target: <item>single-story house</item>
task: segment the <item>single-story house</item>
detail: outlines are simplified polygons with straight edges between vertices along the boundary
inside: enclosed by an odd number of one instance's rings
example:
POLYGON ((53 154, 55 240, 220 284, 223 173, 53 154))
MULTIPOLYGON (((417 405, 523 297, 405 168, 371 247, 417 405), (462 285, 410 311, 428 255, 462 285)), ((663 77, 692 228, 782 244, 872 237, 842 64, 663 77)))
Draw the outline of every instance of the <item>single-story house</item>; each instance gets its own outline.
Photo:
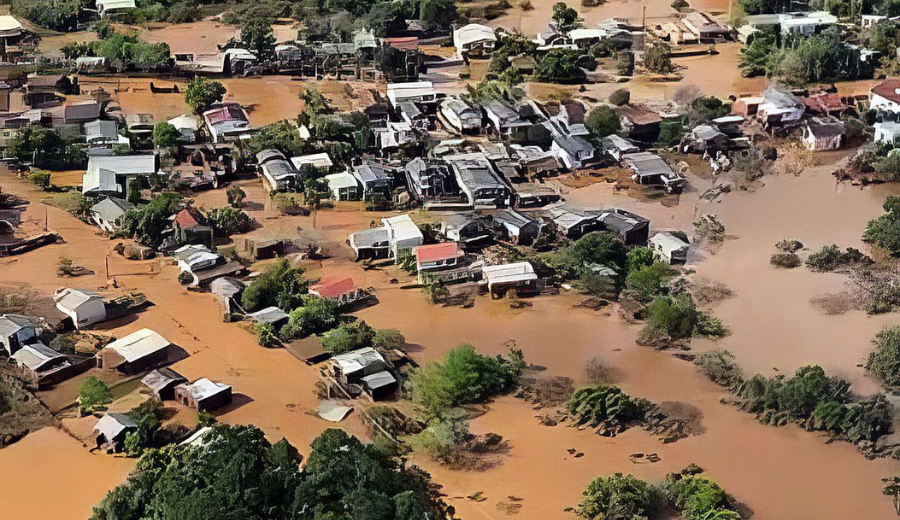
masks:
POLYGON ((802 139, 805 146, 809 149, 813 151, 835 150, 841 148, 844 142, 845 128, 844 123, 835 117, 814 117, 807 120, 802 139))
POLYGON ((178 140, 187 143, 192 143, 196 141, 199 128, 200 130, 201 122, 197 116, 191 115, 183 115, 168 120, 167 122, 178 130, 181 136, 178 140))
POLYGON ((276 306, 270 306, 255 312, 246 314, 246 318, 255 323, 265 323, 277 326, 287 321, 289 316, 288 313, 276 306))
POLYGON ((136 374, 163 364, 168 358, 170 342, 154 331, 145 328, 112 342, 96 354, 99 369, 116 369, 126 374, 136 374))
POLYGON ((537 239, 540 232, 541 225, 539 220, 510 209, 504 209, 491 212, 484 219, 489 225, 498 240, 506 241, 522 245, 529 245, 537 239))
POLYGON ((458 58, 462 59, 474 56, 480 57, 488 55, 492 52, 497 41, 497 37, 494 28, 479 24, 472 23, 461 26, 453 31, 453 42, 456 49, 458 58))
POLYGON ((13 314, 0 315, 0 344, 8 355, 12 355, 27 343, 31 342, 37 338, 37 332, 33 322, 29 317, 13 314))
POLYGON ((107 316, 106 306, 102 297, 95 292, 70 288, 66 288, 57 292, 54 296, 57 309, 64 314, 70 317, 76 329, 80 329, 105 320, 107 316))
POLYGON ((659 256, 671 264, 684 264, 687 259, 687 255, 689 247, 689 243, 685 242, 681 237, 673 233, 667 232, 659 232, 650 237, 647 245, 659 256))
POLYGON ((558 235, 564 237, 575 240, 590 232, 602 229, 603 225, 596 214, 581 213, 560 208, 554 208, 548 211, 548 215, 550 219, 554 224, 558 235))
POLYGON ((649 235, 650 221, 647 219, 636 214, 620 208, 616 208, 609 210, 600 212, 598 219, 602 225, 602 230, 610 232, 616 235, 627 245, 646 245, 649 235))
POLYGON ((456 213, 445 216, 441 221, 441 234, 448 239, 464 245, 482 241, 490 240, 493 236, 490 226, 481 218, 473 213, 467 212, 465 213, 456 213))
POLYGON ((127 179, 131 177, 149 176, 157 171, 157 158, 155 154, 134 154, 132 155, 89 155, 88 160, 88 165, 83 177, 82 193, 104 193, 121 197, 127 198, 127 179))
POLYGON ((384 197, 386 201, 391 199, 392 177, 381 163, 370 161, 364 161, 362 164, 353 166, 352 174, 362 187, 362 195, 364 200, 371 200, 376 194, 384 197))
POLYGON ((343 305, 351 305, 355 303, 370 298, 369 292, 357 286, 352 278, 327 277, 309 287, 309 294, 322 298, 331 299, 339 302, 343 305))
POLYGON ((63 107, 63 120, 64 124, 84 124, 98 119, 102 112, 102 107, 100 103, 96 101, 82 101, 82 102, 67 104, 63 107))
POLYGON ((467 196, 469 207, 494 208, 500 208, 508 205, 510 190, 495 171, 493 166, 483 153, 467 153, 444 156, 444 159, 450 167, 462 192, 467 196))
POLYGON ((585 139, 579 136, 555 133, 552 140, 551 151, 555 153, 560 162, 566 169, 571 170, 581 168, 586 163, 594 159, 595 155, 595 150, 593 145, 585 139))
POLYGON ((290 162, 280 151, 273 149, 265 149, 256 154, 259 175, 264 179, 270 190, 275 191, 288 189, 292 187, 297 183, 298 174, 298 168, 293 165, 293 158, 290 162))
POLYGON ((391 251, 390 242, 390 235, 387 229, 383 226, 379 226, 354 233, 349 235, 347 243, 356 253, 356 260, 382 258, 388 257, 391 251))
POLYGON ((710 16, 704 13, 695 11, 687 15, 683 21, 684 26, 701 40, 725 38, 729 35, 730 31, 711 18, 710 16))
POLYGON ((637 106, 621 107, 618 112, 621 121, 622 133, 630 138, 640 142, 655 142, 659 136, 660 128, 662 117, 656 112, 645 107, 637 106))
POLYGON ((320 170, 325 171, 329 170, 334 165, 327 152, 321 152, 317 153, 300 156, 290 158, 290 162, 294 167, 298 171, 306 165, 312 166, 320 170))
POLYGON ((231 141, 238 139, 243 135, 248 134, 251 128, 250 125, 249 117, 243 107, 236 103, 227 103, 203 112, 202 116, 212 142, 217 143, 231 141))
POLYGON ((417 81, 419 82, 396 83, 387 84, 387 97, 392 107, 396 109, 400 103, 405 102, 430 103, 436 102, 440 97, 437 93, 431 81, 417 81))
POLYGON ((502 296, 502 293, 509 289, 524 289, 533 291, 537 289, 537 284, 538 278, 532 266, 529 262, 517 262, 517 263, 489 266, 482 267, 482 274, 487 284, 488 290, 492 297, 502 296))
POLYGON ((155 396, 161 400, 170 400, 174 399, 176 386, 187 382, 187 379, 172 369, 167 367, 157 369, 153 370, 141 379, 142 384, 148 387, 155 396))
POLYGON ((354 201, 360 199, 360 186, 355 176, 348 172, 334 173, 336 174, 326 175, 324 178, 328 185, 333 197, 337 201, 354 201))
POLYGON ((900 78, 891 78, 880 82, 872 87, 870 91, 870 109, 895 113, 900 113, 900 78))
POLYGON ((135 420, 127 414, 117 413, 107 413, 99 419, 94 428, 92 434, 98 449, 105 449, 109 452, 117 452, 121 449, 125 439, 128 434, 136 430, 138 426, 135 420))
POLYGON ((464 266, 465 254, 456 242, 446 242, 442 243, 418 246, 415 250, 418 278, 420 283, 425 283, 432 279, 448 280, 462 278, 462 272, 457 275, 447 273, 464 266), (441 276, 445 273, 449 276, 441 276))
POLYGON ((111 233, 117 232, 122 223, 122 219, 127 212, 135 208, 135 206, 126 200, 116 197, 108 197, 91 207, 90 212, 93 220, 102 230, 111 233))
POLYGON ((16 364, 19 369, 29 378, 33 380, 39 380, 46 372, 66 366, 71 364, 67 356, 39 342, 33 344, 27 345, 17 351, 10 357, 16 364))
POLYGON ((601 150, 612 158, 617 161, 621 160, 622 156, 626 154, 636 153, 640 151, 640 148, 628 140, 615 134, 613 134, 601 139, 601 150))
POLYGON ((175 237, 178 241, 182 243, 203 244, 211 247, 213 243, 213 228, 208 224, 205 216, 198 210, 190 206, 181 210, 174 216, 172 225, 175 237))
POLYGON ((174 391, 175 395, 175 399, 184 405, 202 411, 209 411, 217 409, 230 404, 233 396, 232 387, 229 385, 212 381, 206 378, 201 378, 190 384, 184 383, 177 385, 174 391))
POLYGON ((515 127, 528 125, 528 123, 522 119, 518 111, 510 104, 504 101, 498 100, 489 100, 482 107, 488 120, 497 133, 501 135, 509 135, 515 127))
POLYGON ((122 11, 136 8, 135 0, 96 0, 96 8, 100 17, 107 17, 120 11, 122 11))
POLYGON ((637 184, 661 186, 667 193, 680 193, 687 183, 686 178, 675 171, 659 156, 650 152, 641 152, 637 153, 627 154, 622 156, 627 166, 635 172, 631 177, 637 184))
POLYGON ((116 121, 108 120, 98 120, 100 119, 84 123, 84 133, 87 144, 94 146, 103 146, 119 144, 127 144, 130 140, 118 134, 118 125, 116 121))
POLYGON ((365 348, 334 356, 329 361, 329 368, 333 376, 338 380, 348 384, 360 385, 376 400, 389 395, 396 387, 397 380, 392 373, 388 364, 382 355, 373 348, 365 348))

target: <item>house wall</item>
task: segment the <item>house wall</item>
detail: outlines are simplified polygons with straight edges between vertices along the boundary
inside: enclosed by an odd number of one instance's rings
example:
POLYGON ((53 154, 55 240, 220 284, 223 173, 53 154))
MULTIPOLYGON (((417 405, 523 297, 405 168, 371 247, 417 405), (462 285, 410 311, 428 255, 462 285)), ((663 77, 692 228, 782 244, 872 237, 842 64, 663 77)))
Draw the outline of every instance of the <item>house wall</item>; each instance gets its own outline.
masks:
POLYGON ((107 316, 104 302, 99 299, 93 299, 83 304, 76 309, 59 309, 64 313, 72 318, 73 323, 77 329, 89 326, 104 320, 107 316))
POLYGON ((0 338, 0 343, 10 356, 21 348, 26 342, 35 338, 36 334, 34 327, 26 327, 16 333, 8 337, 0 338))
POLYGON ((878 109, 893 112, 900 112, 900 104, 896 103, 881 96, 877 94, 873 93, 871 97, 870 106, 871 109, 878 109))

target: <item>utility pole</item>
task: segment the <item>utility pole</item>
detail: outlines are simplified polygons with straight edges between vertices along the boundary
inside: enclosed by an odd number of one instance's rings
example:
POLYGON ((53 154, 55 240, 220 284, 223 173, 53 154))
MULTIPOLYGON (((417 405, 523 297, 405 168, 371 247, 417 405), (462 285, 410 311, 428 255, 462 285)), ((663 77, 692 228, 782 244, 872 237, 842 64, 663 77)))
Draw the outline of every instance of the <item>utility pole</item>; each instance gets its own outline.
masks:
POLYGON ((642 7, 642 31, 646 31, 646 5, 645 3, 642 7))

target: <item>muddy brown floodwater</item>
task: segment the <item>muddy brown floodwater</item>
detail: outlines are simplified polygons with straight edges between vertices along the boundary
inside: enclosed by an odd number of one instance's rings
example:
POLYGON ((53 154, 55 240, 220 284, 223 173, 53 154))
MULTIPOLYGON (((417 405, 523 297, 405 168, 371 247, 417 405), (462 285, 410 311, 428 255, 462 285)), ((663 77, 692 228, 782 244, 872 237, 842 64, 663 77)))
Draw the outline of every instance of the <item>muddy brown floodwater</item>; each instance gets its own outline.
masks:
MULTIPOLYGON (((472 309, 432 306, 420 290, 404 290, 390 278, 406 279, 393 269, 366 271, 352 260, 343 242, 348 232, 364 228, 380 215, 360 212, 354 204, 318 213, 314 230, 311 218, 278 218, 263 204, 252 204, 250 213, 268 228, 289 231, 298 228, 323 239, 333 256, 319 263, 309 263, 310 275, 351 274, 360 285, 376 287, 379 304, 356 314, 377 328, 397 328, 408 338, 413 356, 421 363, 433 362, 458 343, 469 342, 488 354, 503 353, 512 339, 531 363, 545 367, 546 375, 568 375, 584 383, 584 363, 596 356, 615 371, 616 381, 627 393, 652 400, 686 402, 702 411, 705 433, 667 445, 638 428, 611 439, 564 426, 542 427, 528 403, 510 397, 498 399, 472 425, 473 432, 498 432, 513 446, 498 467, 479 472, 452 471, 420 457, 413 458, 434 475, 464 519, 506 518, 502 504, 521 497, 518 519, 572 518, 564 509, 577 504, 582 489, 594 478, 622 470, 654 481, 691 463, 699 464, 761 519, 892 519, 891 501, 882 495, 880 479, 900 472, 897 461, 868 461, 847 443, 827 444, 824 436, 792 427, 776 428, 759 424, 751 416, 719 402, 725 391, 699 375, 691 364, 633 343, 638 326, 625 324, 613 314, 573 307, 581 300, 573 294, 534 298, 530 307, 513 311, 506 302, 479 297, 472 309), (659 453, 661 462, 635 466, 628 458, 634 452, 659 453), (482 490, 487 500, 475 503, 463 497, 482 490), (570 447, 586 454, 577 460, 567 453, 570 447)), ((795 238, 814 248, 830 242, 856 247, 866 220, 878 214, 883 197, 893 189, 881 187, 861 189, 835 184, 828 167, 809 169, 798 177, 768 177, 756 193, 731 192, 716 203, 698 205, 701 212, 718 214, 735 239, 727 241, 716 255, 691 261, 699 275, 726 283, 736 294, 714 309, 734 333, 717 343, 697 342, 696 349, 723 347, 733 350, 748 371, 770 374, 773 366, 787 372, 806 363, 822 363, 829 372, 848 377, 860 393, 876 388, 855 365, 863 358, 873 333, 896 316, 870 318, 858 312, 826 317, 809 304, 810 298, 843 288, 843 278, 797 270, 783 273, 769 267, 768 258, 777 239, 795 238)), ((285 437, 306 453, 311 440, 330 424, 314 416, 316 372, 284 351, 259 348, 252 335, 233 324, 222 323, 212 296, 185 291, 175 282, 176 268, 166 265, 159 274, 131 276, 122 273, 137 272, 117 256, 109 255, 111 270, 124 290, 141 290, 155 305, 130 322, 109 324, 107 330, 121 335, 146 326, 158 331, 191 355, 173 366, 188 378, 207 377, 234 385, 235 404, 219 413, 220 422, 259 425, 273 441, 285 437)), ((0 490, 2 503, 14 502, 15 518, 83 518, 105 490, 123 479, 132 462, 88 453, 80 444, 58 431, 48 428, 0 453, 0 477, 4 482, 37 479, 35 458, 52 454, 52 479, 68 475, 91 476, 88 491, 67 496, 65 504, 46 504, 37 494, 45 485, 0 490)), ((67 241, 0 262, 0 282, 25 282, 48 294, 65 282, 49 275, 63 253, 97 273, 68 283, 89 288, 105 286, 105 258, 114 244, 60 210, 34 202, 25 215, 39 223, 47 214, 50 228, 58 230, 67 241)), ((566 194, 572 203, 627 207, 653 218, 654 228, 689 228, 700 192, 709 182, 691 177, 695 186, 670 207, 617 194, 608 184, 597 184, 566 194)), ((0 178, 3 189, 38 201, 43 196, 6 172, 0 178)), ((221 192, 199 194, 196 202, 210 207, 224 203, 221 192)), ((339 426, 366 437, 355 413, 339 426)), ((262 203, 262 189, 246 189, 251 202, 262 203)))

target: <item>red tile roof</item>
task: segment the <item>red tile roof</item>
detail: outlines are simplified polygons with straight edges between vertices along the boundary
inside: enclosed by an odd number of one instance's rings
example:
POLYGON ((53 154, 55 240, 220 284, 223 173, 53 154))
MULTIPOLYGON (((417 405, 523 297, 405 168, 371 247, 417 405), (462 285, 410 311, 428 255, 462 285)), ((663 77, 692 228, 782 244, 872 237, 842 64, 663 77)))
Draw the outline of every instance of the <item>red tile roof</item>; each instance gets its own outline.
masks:
POLYGON ((323 298, 335 298, 356 288, 356 286, 352 278, 342 278, 332 277, 323 279, 318 283, 309 287, 310 291, 316 293, 323 298))
POLYGON ((179 225, 181 229, 189 229, 201 225, 203 218, 199 211, 193 208, 186 208, 175 215, 174 221, 179 225))
POLYGON ((422 263, 459 258, 463 253, 456 242, 447 242, 445 243, 419 246, 416 248, 417 262, 422 263))
POLYGON ((419 38, 415 37, 397 37, 395 38, 384 38, 383 41, 387 43, 392 47, 399 50, 414 50, 418 49, 419 43, 419 38))
POLYGON ((895 103, 900 103, 900 79, 887 79, 871 88, 871 92, 891 101, 895 103))

